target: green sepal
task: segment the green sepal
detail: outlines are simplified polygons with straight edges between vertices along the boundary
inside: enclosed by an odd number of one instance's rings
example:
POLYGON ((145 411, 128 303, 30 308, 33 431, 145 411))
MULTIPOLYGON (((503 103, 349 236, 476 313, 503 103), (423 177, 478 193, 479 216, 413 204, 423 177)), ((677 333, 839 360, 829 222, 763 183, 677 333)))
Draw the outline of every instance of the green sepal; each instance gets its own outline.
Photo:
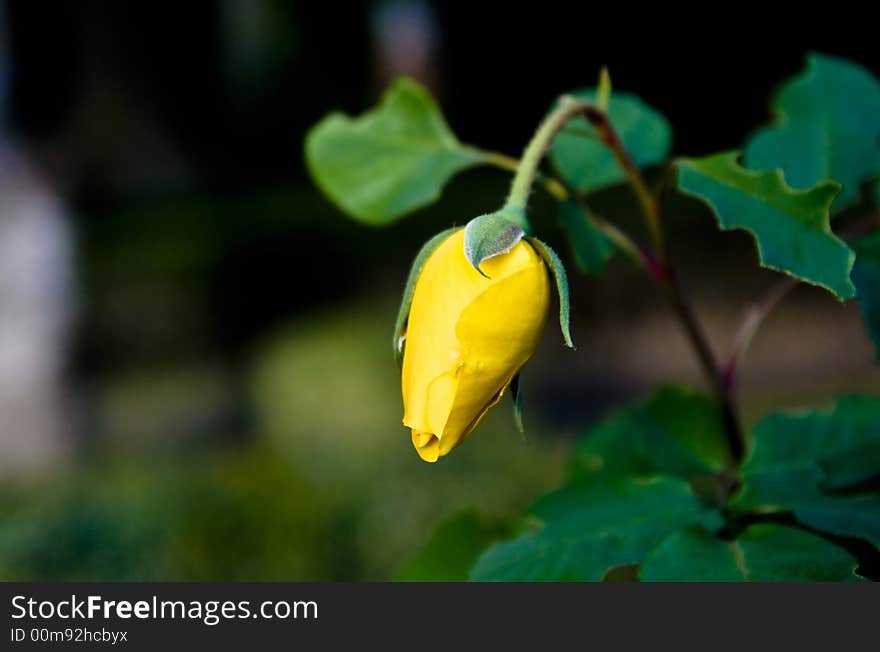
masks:
POLYGON ((559 320, 561 332, 566 346, 570 348, 575 348, 570 333, 570 307, 569 288, 566 273, 562 261, 550 247, 536 238, 532 237, 527 240, 547 264, 555 280, 559 298, 559 320))
POLYGON ((435 235, 424 244, 418 253, 411 267, 399 309, 394 330, 393 347, 395 360, 399 368, 401 368, 405 341, 405 332, 416 283, 421 272, 430 255, 437 249, 439 245, 461 227, 454 227, 443 231, 435 235))
POLYGON ((523 435, 525 435, 522 412, 522 401, 520 381, 520 375, 518 372, 511 381, 510 386, 511 395, 513 400, 514 412, 514 420, 518 431, 523 435))
POLYGON ((479 216, 469 221, 465 227, 464 248, 465 257, 480 274, 488 278, 480 267, 482 262, 497 255, 509 252, 524 236, 525 232, 521 227, 505 217, 502 213, 493 213, 479 216))

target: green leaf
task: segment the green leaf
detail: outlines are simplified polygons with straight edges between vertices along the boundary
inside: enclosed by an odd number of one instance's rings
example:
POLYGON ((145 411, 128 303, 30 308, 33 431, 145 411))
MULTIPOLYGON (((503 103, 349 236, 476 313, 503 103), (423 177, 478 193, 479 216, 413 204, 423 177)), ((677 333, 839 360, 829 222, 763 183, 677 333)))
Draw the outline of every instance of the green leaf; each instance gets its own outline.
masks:
POLYGON ((493 213, 479 216, 470 220, 465 227, 464 250, 465 257, 481 275, 486 276, 480 267, 481 262, 497 255, 508 252, 522 239, 525 234, 524 230, 498 213, 493 213))
POLYGON ((810 54, 807 59, 806 69, 781 87, 773 100, 774 124, 759 131, 749 141, 745 150, 745 162, 748 167, 759 170, 781 168, 790 184, 798 188, 808 188, 825 179, 834 179, 844 186, 835 203, 835 209, 839 210, 857 201, 859 196, 859 184, 876 172, 876 163, 880 154, 880 84, 865 68, 846 60, 819 54, 810 54))
POLYGON ((547 245, 536 238, 529 238, 528 240, 548 266, 554 278, 557 288, 559 303, 559 322, 565 345, 571 348, 575 348, 570 333, 570 308, 569 287, 564 266, 556 253, 547 245))
POLYGON ((492 543, 510 534, 510 527, 505 521, 483 517, 474 510, 467 510, 445 520, 439 525, 422 551, 403 570, 398 577, 398 581, 467 581, 469 570, 479 555, 492 543))
POLYGON ((859 485, 880 474, 880 399, 852 396, 842 398, 831 412, 813 412, 797 415, 776 414, 763 419, 754 429, 754 449, 742 469, 744 487, 732 506, 763 511, 792 511, 799 520, 815 528, 836 534, 864 538, 880 545, 880 492, 868 489, 859 492, 859 485), (832 491, 854 487, 846 493, 832 491))
MULTIPOLYGON (((610 150, 602 143, 592 125, 582 117, 569 122, 568 127, 557 136, 550 151, 551 161, 568 185, 580 192, 590 192, 624 181, 626 177, 610 150)), ((634 95, 615 93, 610 98, 608 115, 611 123, 638 167, 662 163, 668 156, 671 145, 671 129, 665 118, 634 95)), ((576 90, 569 95, 595 102, 599 100, 596 89, 576 90)))
POLYGON ((875 345, 875 357, 880 362, 880 230, 855 242, 853 246, 857 255, 852 275, 852 279, 857 290, 864 322, 868 333, 875 345))
POLYGON ((880 472, 880 456, 866 455, 866 451, 873 449, 880 443, 880 399, 854 395, 842 397, 829 412, 814 411, 798 414, 777 414, 768 416, 754 428, 754 449, 743 467, 744 473, 753 473, 782 468, 788 469, 821 468, 834 489, 860 483, 880 472), (846 477, 837 476, 828 466, 831 462, 837 469, 847 457, 864 465, 862 472, 854 473, 851 468, 846 477))
POLYGON ((328 115, 310 129, 305 140, 305 154, 308 167, 316 183, 328 197, 350 216, 371 225, 387 224, 437 199, 444 184, 457 172, 484 161, 484 155, 476 149, 462 145, 448 127, 435 101, 425 89, 410 79, 399 78, 392 84, 377 107, 356 118, 337 112, 328 115))
POLYGON ((610 239, 597 228, 592 216, 587 209, 574 199, 567 199, 560 204, 559 218, 561 225, 567 236, 572 248, 576 264, 581 271, 596 276, 600 276, 604 274, 607 262, 614 252, 614 246, 610 239))
POLYGON ((418 278, 427 260, 437 247, 460 228, 451 228, 443 231, 434 236, 423 245, 412 264, 396 319, 393 338, 393 347, 395 359, 399 368, 402 363, 403 353, 405 345, 405 334, 413 296, 418 278))
POLYGON ((678 161, 678 184, 681 191, 704 201, 713 211, 721 229, 741 229, 751 233, 756 243, 761 265, 787 274, 827 289, 841 299, 853 297, 856 291, 849 277, 855 257, 851 249, 831 232, 829 220, 829 208, 840 187, 835 181, 825 181, 808 190, 796 191, 789 187, 780 171, 754 172, 743 168, 737 163, 738 152, 726 152, 698 159, 682 159, 678 161))
POLYGON ((645 404, 625 407, 596 426, 581 439, 574 458, 573 475, 575 479, 588 480, 610 475, 650 475, 662 473, 685 478, 717 472, 724 467, 726 456, 726 444, 720 412, 715 402, 705 395, 688 388, 665 386, 658 388, 645 404))
POLYGON ((749 527, 734 541, 725 541, 715 537, 699 527, 688 527, 671 534, 650 553, 641 566, 640 577, 641 581, 720 581, 783 582, 852 581, 858 562, 847 551, 815 535, 792 528, 769 524, 760 524, 749 527))
POLYGON ((702 506, 683 481, 667 478, 653 478, 642 480, 631 479, 601 485, 571 486, 542 498, 532 509, 532 513, 542 524, 542 529, 490 547, 477 561, 471 572, 471 579, 479 581, 599 581, 609 568, 623 564, 639 563, 649 550, 672 531, 687 524, 701 524, 713 530, 721 524, 717 513, 702 506))
POLYGON ((824 477, 818 469, 778 469, 773 471, 752 474, 745 478, 745 484, 740 495, 732 505, 737 508, 748 508, 764 512, 792 511, 799 521, 816 529, 838 535, 862 538, 870 541, 876 545, 880 545, 880 495, 877 491, 845 495, 836 495, 823 492, 820 488, 824 477))

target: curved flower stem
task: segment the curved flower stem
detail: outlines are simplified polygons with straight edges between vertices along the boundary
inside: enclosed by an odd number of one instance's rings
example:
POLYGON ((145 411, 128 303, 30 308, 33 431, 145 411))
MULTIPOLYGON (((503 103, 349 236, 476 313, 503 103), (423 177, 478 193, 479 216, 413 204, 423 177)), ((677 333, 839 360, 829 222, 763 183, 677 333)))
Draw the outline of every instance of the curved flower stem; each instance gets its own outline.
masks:
POLYGON ((588 103, 568 96, 561 96, 556 107, 542 122, 524 151, 511 185, 505 208, 521 211, 525 211, 531 188, 538 173, 539 166, 544 155, 549 148, 558 133, 570 119, 579 115, 584 115, 586 110, 592 106, 588 103))
MULTIPOLYGON (((656 267, 656 263, 650 255, 645 251, 629 236, 616 226, 596 213, 593 209, 586 206, 586 197, 570 188, 556 178, 545 176, 538 174, 537 180, 551 197, 561 202, 572 197, 592 215, 594 225, 615 245, 618 250, 636 264, 644 268, 650 273, 656 267)), ((516 172, 520 162, 515 158, 499 152, 483 151, 484 161, 501 169, 516 172)))

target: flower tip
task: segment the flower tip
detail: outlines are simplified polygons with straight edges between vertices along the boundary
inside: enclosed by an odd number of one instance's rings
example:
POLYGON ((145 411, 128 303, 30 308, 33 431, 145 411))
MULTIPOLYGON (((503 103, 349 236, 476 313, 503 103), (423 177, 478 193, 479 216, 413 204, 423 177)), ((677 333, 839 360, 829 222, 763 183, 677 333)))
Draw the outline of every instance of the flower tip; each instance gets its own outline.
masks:
POLYGON ((431 463, 436 463, 440 456, 440 442, 438 437, 431 433, 413 430, 411 432, 413 446, 422 460, 431 463))

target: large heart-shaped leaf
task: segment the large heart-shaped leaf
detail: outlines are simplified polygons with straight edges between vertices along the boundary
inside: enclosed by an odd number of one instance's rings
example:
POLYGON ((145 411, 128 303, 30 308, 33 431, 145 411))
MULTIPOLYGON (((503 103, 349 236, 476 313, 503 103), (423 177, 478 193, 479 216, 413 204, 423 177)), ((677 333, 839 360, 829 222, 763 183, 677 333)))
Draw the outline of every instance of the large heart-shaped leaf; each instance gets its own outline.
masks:
POLYGON ((880 399, 853 396, 842 398, 831 412, 812 412, 796 415, 777 414, 767 417, 756 426, 754 432, 754 449, 743 467, 743 487, 733 506, 763 511, 792 511, 799 520, 816 528, 837 534, 864 538, 880 545, 880 492, 870 489, 858 490, 861 485, 880 473, 880 399))
POLYGON ((611 475, 649 475, 663 473, 684 478, 717 472, 724 467, 726 447, 721 416, 716 403, 704 395, 688 388, 667 386, 657 389, 646 403, 622 408, 592 429, 582 438, 575 455, 572 475, 578 480, 589 480, 611 475))
POLYGON ((643 480, 630 479, 604 484, 568 487, 545 497, 533 507, 532 514, 541 522, 541 529, 490 547, 477 561, 471 573, 471 579, 479 581, 592 581, 601 579, 609 568, 623 564, 639 563, 649 550, 672 531, 688 524, 701 524, 711 529, 718 527, 720 522, 717 512, 705 508, 691 492, 686 482, 668 478, 654 478, 643 480))
MULTIPOLYGON (((624 181, 626 177, 610 150, 600 141, 597 133, 590 123, 581 117, 569 122, 568 126, 556 138, 550 152, 552 162, 567 184, 581 192, 590 192, 624 181)), ((616 93, 611 96, 608 112, 609 120, 637 165, 644 166, 660 163, 668 157, 671 144, 671 129, 664 116, 633 95, 616 93)), ((595 102, 597 98, 596 89, 590 88, 569 93, 575 97, 595 102)))
POLYGON ((748 167, 760 170, 783 168, 788 183, 797 188, 808 188, 825 179, 834 179, 844 186, 835 203, 835 209, 842 209, 859 198, 859 184, 876 172, 876 165, 880 151, 880 84, 865 68, 846 60, 819 54, 810 54, 805 71, 782 86, 773 101, 774 124, 759 131, 750 139, 745 149, 745 162, 748 167))
POLYGON ((720 227, 725 230, 740 229, 750 232, 756 243, 761 265, 787 274, 827 289, 841 299, 853 297, 856 291, 849 277, 855 257, 852 250, 831 232, 829 208, 840 187, 835 181, 824 181, 807 190, 794 190, 787 185, 780 170, 757 172, 744 169, 737 161, 738 152, 726 152, 698 159, 682 159, 678 161, 678 185, 681 191, 700 199, 712 208, 720 227))
POLYGON ((305 139, 305 156, 311 174, 324 193, 349 215, 371 225, 387 224, 437 199, 444 184, 458 171, 485 161, 485 155, 478 150, 461 144, 449 128, 434 100, 426 90, 412 80, 401 78, 394 82, 377 107, 356 118, 337 112, 327 115, 310 130, 305 139))
POLYGON ((857 290, 864 322, 868 333, 876 346, 876 358, 880 362, 880 230, 857 241, 853 245, 857 255, 852 274, 852 278, 857 290))
POLYGON ((749 526, 735 541, 724 541, 697 527, 684 528, 670 535, 647 556, 640 569, 640 579, 644 581, 733 581, 766 582, 821 581, 852 581, 858 562, 847 551, 815 535, 792 528, 769 524, 749 526))

